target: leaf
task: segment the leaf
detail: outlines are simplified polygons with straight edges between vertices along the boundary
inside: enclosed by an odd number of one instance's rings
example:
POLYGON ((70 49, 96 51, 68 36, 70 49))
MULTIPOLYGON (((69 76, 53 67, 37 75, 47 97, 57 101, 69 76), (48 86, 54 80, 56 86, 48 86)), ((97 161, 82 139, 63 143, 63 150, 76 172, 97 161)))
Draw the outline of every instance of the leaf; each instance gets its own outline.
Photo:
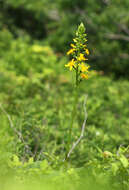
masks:
POLYGON ((117 172, 119 168, 120 167, 116 164, 118 163, 112 163, 112 171, 115 176, 117 172))
POLYGON ((15 154, 13 157, 13 162, 15 166, 19 166, 23 164, 19 161, 19 159, 15 154))
POLYGON ((48 164, 47 160, 43 160, 40 165, 40 166, 42 170, 46 170, 48 168, 48 164))
POLYGON ((30 157, 28 163, 28 164, 32 164, 34 161, 33 157, 30 157))
POLYGON ((121 155, 120 160, 124 168, 127 168, 129 164, 128 160, 127 159, 124 155, 121 155))

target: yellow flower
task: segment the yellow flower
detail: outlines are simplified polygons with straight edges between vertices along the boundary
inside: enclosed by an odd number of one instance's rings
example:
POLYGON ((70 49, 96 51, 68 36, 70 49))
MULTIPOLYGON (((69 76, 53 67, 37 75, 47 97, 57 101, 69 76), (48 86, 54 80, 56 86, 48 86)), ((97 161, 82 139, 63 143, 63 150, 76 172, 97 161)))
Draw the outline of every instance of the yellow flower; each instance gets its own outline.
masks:
POLYGON ((88 75, 83 73, 81 73, 81 78, 86 79, 88 79, 88 75))
POLYGON ((72 53, 76 50, 74 48, 70 49, 67 53, 67 55, 73 54, 72 53))
POLYGON ((69 63, 65 65, 65 67, 69 67, 70 71, 74 68, 72 67, 75 67, 75 62, 73 58, 69 63))
POLYGON ((87 46, 86 44, 80 44, 81 47, 85 49, 87 46))
POLYGON ((88 70, 90 66, 86 66, 83 62, 81 65, 80 63, 81 71, 84 72, 88 72, 88 70))
POLYGON ((78 61, 82 61, 89 60, 85 58, 84 55, 85 54, 80 53, 80 54, 78 58, 77 57, 78 61))
POLYGON ((72 40, 76 43, 78 41, 75 39, 72 40))
POLYGON ((88 56, 89 54, 89 50, 87 49, 85 49, 85 52, 88 56))
POLYGON ((77 47, 73 44, 70 44, 72 48, 76 48, 77 47))

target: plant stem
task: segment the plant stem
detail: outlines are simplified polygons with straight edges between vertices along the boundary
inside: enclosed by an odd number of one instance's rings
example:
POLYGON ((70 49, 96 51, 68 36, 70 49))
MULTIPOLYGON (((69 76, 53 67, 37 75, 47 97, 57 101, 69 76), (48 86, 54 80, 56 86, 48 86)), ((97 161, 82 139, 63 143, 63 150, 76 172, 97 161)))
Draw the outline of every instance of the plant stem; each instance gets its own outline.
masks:
POLYGON ((66 160, 68 160, 68 156, 67 158, 68 154, 72 141, 72 135, 73 125, 74 119, 76 115, 77 108, 78 98, 78 83, 79 85, 78 76, 78 68, 77 66, 76 73, 76 85, 74 91, 75 95, 74 93, 74 100, 72 113, 71 117, 71 121, 69 131, 67 144, 66 151, 66 160))
POLYGON ((78 67, 77 65, 76 74, 76 89, 78 86, 78 67))

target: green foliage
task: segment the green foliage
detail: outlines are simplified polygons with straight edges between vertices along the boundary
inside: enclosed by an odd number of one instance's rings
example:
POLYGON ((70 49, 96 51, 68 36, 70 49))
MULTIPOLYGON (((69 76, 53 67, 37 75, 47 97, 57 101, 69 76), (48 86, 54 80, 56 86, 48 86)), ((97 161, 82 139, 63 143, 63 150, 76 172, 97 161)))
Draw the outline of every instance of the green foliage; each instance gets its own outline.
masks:
MULTIPOLYGON (((128 189, 128 184, 129 171, 127 168, 128 166, 123 165, 123 160, 121 163, 121 158, 126 159, 124 155, 128 149, 119 149, 119 155, 112 154, 112 153, 107 151, 102 154, 101 150, 99 155, 102 160, 100 161, 96 159, 88 162, 85 167, 76 169, 74 168, 69 168, 67 169, 62 166, 60 170, 54 169, 54 170, 46 160, 36 162, 31 158, 25 163, 20 162, 19 158, 15 154, 9 164, 12 171, 11 181, 10 188, 18 187, 20 185, 21 189, 31 188, 32 189, 64 189, 68 188, 77 190, 82 189, 86 187, 87 190, 92 188, 96 190, 99 189, 99 190, 103 189, 109 190, 109 189, 113 190, 120 189, 128 189)), ((6 184, 6 188, 8 188, 8 184, 6 184)))
MULTIPOLYGON (((9 167, 14 168, 14 173, 22 177, 24 175, 40 176, 42 172, 40 164, 46 167, 46 171, 52 175, 54 169, 58 169, 62 168, 65 155, 65 145, 68 133, 73 101, 73 90, 71 87, 71 78, 68 72, 65 71, 64 66, 67 61, 63 58, 59 59, 53 52, 48 45, 38 44, 37 40, 30 43, 29 39, 13 39, 11 35, 6 31, 1 32, 2 37, 1 46, 2 50, 7 42, 9 46, 1 52, 1 59, 0 63, 1 67, 0 82, 0 101, 6 113, 1 110, 1 117, 4 120, 1 123, 2 130, 0 135, 7 138, 1 138, 1 155, 1 163, 6 166, 5 175, 9 167), (13 157, 13 161, 11 165, 9 160, 13 154, 18 155, 13 157), (48 162, 50 165, 50 170, 45 166, 48 162), (13 124, 13 129, 11 126, 8 114, 13 124), (34 169, 31 169, 31 162, 32 163, 34 169), (4 38, 7 34, 8 38, 4 38)), ((90 79, 81 84, 80 89, 77 117, 75 118, 72 139, 72 143, 80 136, 81 128, 84 119, 83 112, 83 94, 88 94, 87 107, 88 117, 85 134, 83 140, 76 148, 70 158, 70 162, 71 166, 83 167, 87 166, 93 169, 93 174, 95 167, 100 168, 100 172, 110 174, 110 178, 113 175, 114 182, 121 179, 120 185, 123 185, 122 178, 126 187, 128 183, 128 162, 125 154, 117 155, 120 145, 128 146, 128 125, 129 121, 128 118, 129 112, 128 107, 129 95, 128 93, 129 89, 128 81, 114 81, 106 77, 102 76, 102 73, 93 72, 90 79), (104 158, 103 154, 112 155, 108 158, 104 158), (112 154, 108 154, 109 150, 112 154)))
POLYGON ((97 69, 102 70, 106 73, 110 73, 118 78, 122 76, 128 78, 129 75, 128 70, 128 62, 129 58, 128 51, 129 47, 128 43, 129 39, 129 16, 128 12, 129 2, 128 0, 122 1, 105 1, 85 0, 81 1, 63 0, 57 0, 52 2, 49 0, 38 0, 40 1, 26 0, 1 0, 1 11, 0 16, 2 21, 0 28, 7 28, 16 36, 23 36, 27 33, 36 38, 44 39, 52 45, 56 51, 65 53, 68 48, 68 45, 73 37, 77 26, 82 20, 87 27, 88 38, 89 44, 89 49, 91 49, 91 61, 93 66, 97 69))

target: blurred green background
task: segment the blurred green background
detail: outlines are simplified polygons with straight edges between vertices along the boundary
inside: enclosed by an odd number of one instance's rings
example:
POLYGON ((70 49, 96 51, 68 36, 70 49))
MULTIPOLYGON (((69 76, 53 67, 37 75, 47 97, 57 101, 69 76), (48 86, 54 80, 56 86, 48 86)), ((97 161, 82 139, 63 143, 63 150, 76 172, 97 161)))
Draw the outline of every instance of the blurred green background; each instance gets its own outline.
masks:
MULTIPOLYGON (((88 118, 85 133, 83 139, 71 156, 69 161, 72 167, 85 167, 88 162, 93 166, 103 168, 105 173, 105 168, 115 172, 116 181, 120 180, 121 184, 128 183, 129 167, 125 167, 115 159, 109 160, 105 162, 102 155, 103 151, 109 151, 116 155, 120 147, 127 147, 129 143, 129 45, 129 0, 111 0, 57 0, 53 1, 49 0, 0 0, 0 102, 5 112, 1 109, 0 114, 0 146, 0 161, 3 165, 8 159, 12 159, 12 155, 17 155, 21 162, 27 162, 31 156, 37 162, 42 160, 46 160, 55 168, 60 168, 58 161, 63 159, 65 155, 65 147, 71 118, 72 106, 74 100, 73 91, 74 75, 67 71, 64 66, 68 61, 66 53, 73 38, 78 25, 83 22, 86 28, 88 40, 88 49, 90 50, 89 63, 91 67, 91 77, 80 85, 78 111, 74 123, 74 128, 72 140, 74 142, 80 136, 81 128, 84 118, 83 107, 84 95, 88 94, 87 107, 88 118), (9 117, 12 119, 13 127, 10 126, 9 117), (117 163, 114 170, 112 163, 117 163)), ((124 158, 128 159, 129 153, 123 151, 124 158)))
POLYGON ((1 21, 0 26, 1 30, 5 29, 9 31, 15 39, 19 37, 25 38, 26 37, 31 38, 31 44, 32 40, 39 40, 41 44, 45 42, 50 44, 56 52, 65 53, 71 41, 77 26, 80 22, 84 22, 87 29, 89 44, 89 46, 91 53, 90 61, 95 69, 102 70, 106 73, 111 74, 117 78, 124 77, 128 78, 129 74, 128 70, 129 53, 128 55, 129 43, 129 15, 128 10, 129 4, 128 0, 126 0, 123 2, 119 0, 97 0, 99 1, 94 0, 90 1, 91 0, 73 0, 75 1, 67 0, 57 0, 53 1, 47 0, 39 0, 35 1, 31 0, 0 0, 0 17, 1 21))

